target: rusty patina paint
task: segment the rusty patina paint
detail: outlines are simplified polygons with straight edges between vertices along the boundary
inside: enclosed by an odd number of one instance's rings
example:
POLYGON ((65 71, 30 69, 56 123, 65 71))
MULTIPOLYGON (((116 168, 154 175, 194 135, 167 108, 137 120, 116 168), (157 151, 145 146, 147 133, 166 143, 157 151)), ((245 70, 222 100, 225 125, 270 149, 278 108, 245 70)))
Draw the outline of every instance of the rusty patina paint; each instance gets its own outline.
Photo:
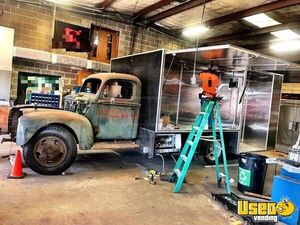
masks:
POLYGON ((102 98, 101 97, 100 95, 107 81, 117 79, 125 80, 134 82, 135 86, 133 95, 134 95, 132 99, 128 101, 128 102, 140 104, 141 98, 141 83, 138 77, 132 75, 119 73, 99 73, 88 76, 86 79, 91 79, 89 78, 96 79, 94 78, 102 80, 101 86, 100 87, 94 99, 98 100, 102 98))
POLYGON ((68 127, 73 130, 77 137, 79 143, 80 149, 87 150, 91 148, 94 142, 94 139, 102 140, 103 139, 135 139, 137 135, 139 113, 141 94, 141 81, 136 77, 128 74, 112 73, 99 73, 87 77, 87 79, 98 79, 102 80, 101 86, 96 94, 91 94, 83 93, 83 95, 74 96, 76 101, 83 101, 87 102, 87 110, 84 115, 60 110, 38 109, 21 109, 24 115, 20 117, 17 132, 17 145, 25 145, 41 128, 53 124, 61 124, 68 127), (120 102, 113 104, 106 100, 103 100, 102 91, 107 81, 116 79, 119 79, 134 82, 132 99, 115 100, 120 102))
POLYGON ((141 94, 141 84, 140 80, 136 77, 131 75, 126 74, 114 73, 107 73, 103 74, 95 74, 88 77, 87 79, 101 79, 102 81, 101 85, 97 93, 96 92, 96 97, 92 98, 89 109, 85 115, 91 122, 94 128, 95 132, 95 139, 101 140, 104 139, 135 139, 137 135, 138 123, 140 106, 141 94), (123 99, 115 98, 113 104, 110 98, 104 97, 102 94, 104 89, 107 82, 112 80, 124 80, 132 82, 133 86, 133 91, 131 99, 123 99))
POLYGON ((118 105, 100 104, 98 105, 99 121, 99 127, 100 129, 98 134, 96 134, 96 137, 102 139, 135 139, 137 132, 137 127, 139 111, 139 105, 128 107, 118 105))
MULTIPOLYGON (((115 106, 108 108, 109 107, 105 107, 99 108, 99 115, 100 115, 105 118, 109 118, 113 120, 116 119, 128 119, 133 120, 135 119, 135 115, 134 113, 130 113, 130 111, 125 111, 119 106, 115 106)), ((132 107, 131 110, 134 110, 134 107, 132 107)))
POLYGON ((17 132, 17 136, 16 143, 21 146, 27 143, 33 136, 36 132, 42 128, 52 124, 62 124, 68 127, 73 130, 77 137, 79 144, 80 149, 90 149, 94 143, 93 129, 88 119, 81 115, 75 113, 59 110, 39 109, 35 110, 31 109, 29 110, 24 110, 24 115, 19 118, 19 122, 17 132))

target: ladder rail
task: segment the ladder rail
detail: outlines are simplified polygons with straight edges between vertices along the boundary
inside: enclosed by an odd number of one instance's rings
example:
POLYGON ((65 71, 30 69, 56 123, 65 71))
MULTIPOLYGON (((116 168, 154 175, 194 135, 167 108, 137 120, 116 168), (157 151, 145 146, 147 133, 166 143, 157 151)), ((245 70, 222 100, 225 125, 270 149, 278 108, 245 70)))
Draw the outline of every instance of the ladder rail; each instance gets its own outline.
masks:
POLYGON ((216 173, 216 177, 217 185, 220 179, 220 173, 219 162, 217 156, 217 144, 215 140, 216 140, 216 123, 215 123, 216 121, 214 117, 212 120, 211 127, 212 127, 213 139, 214 151, 215 163, 216 173))
MULTIPOLYGON (((205 110, 205 114, 200 123, 199 130, 196 136, 192 135, 191 139, 194 139, 193 142, 192 146, 188 144, 189 138, 185 144, 184 149, 190 148, 187 158, 187 159, 184 164, 179 177, 178 177, 174 190, 175 194, 177 191, 178 193, 181 188, 183 182, 192 160, 196 149, 198 145, 203 132, 206 124, 208 123, 208 119, 212 111, 214 106, 214 102, 209 102, 205 110)), ((181 157, 179 157, 174 170, 176 169, 180 169, 181 165, 184 161, 181 157)), ((181 154, 186 154, 187 151, 183 151, 185 152, 181 152, 181 154)))
MULTIPOLYGON (((205 114, 203 115, 204 114, 199 114, 196 119, 192 126, 192 129, 188 136, 187 140, 193 140, 194 137, 197 132, 193 127, 197 127, 203 120, 203 116, 204 118, 205 114)), ((180 154, 183 154, 186 155, 190 148, 190 145, 186 143, 185 144, 180 154)), ((179 169, 180 168, 182 163, 183 163, 183 160, 179 157, 176 163, 175 168, 175 169, 179 169)), ((204 113, 205 113, 208 108, 207 107, 208 103, 206 101, 201 108, 201 112, 203 112, 202 110, 205 109, 204 113)))
POLYGON ((220 132, 219 131, 220 135, 221 143, 222 153, 224 168, 225 178, 226 190, 229 195, 231 192, 230 181, 228 167, 227 162, 227 158, 225 149, 224 134, 223 135, 222 120, 220 110, 220 103, 218 102, 217 101, 216 106, 217 116, 218 124, 220 132))
MULTIPOLYGON (((184 155, 189 151, 190 145, 186 142, 181 152, 180 151, 180 155, 182 154, 184 155)), ((182 158, 180 156, 177 160, 176 165, 175 163, 175 168, 173 169, 178 169, 180 168, 182 163, 184 162, 182 158)))
POLYGON ((179 192, 182 186, 184 180, 187 173, 196 150, 200 140, 205 140, 205 136, 202 136, 205 128, 206 124, 210 124, 212 129, 212 135, 213 139, 208 140, 213 141, 214 145, 214 153, 216 168, 216 176, 218 185, 221 178, 220 175, 220 167, 218 159, 218 152, 217 141, 221 141, 221 148, 224 166, 225 179, 226 189, 227 193, 231 193, 230 186, 229 174, 226 155, 221 115, 220 108, 220 104, 218 100, 207 99, 202 106, 201 110, 192 126, 192 129, 188 136, 187 140, 182 150, 174 168, 173 172, 177 177, 176 186, 175 184, 174 191, 175 193, 179 192), (219 125, 219 130, 220 140, 217 139, 216 125, 219 125), (216 116, 213 115, 214 110, 216 110, 216 116), (209 118, 211 115, 211 121, 209 118))

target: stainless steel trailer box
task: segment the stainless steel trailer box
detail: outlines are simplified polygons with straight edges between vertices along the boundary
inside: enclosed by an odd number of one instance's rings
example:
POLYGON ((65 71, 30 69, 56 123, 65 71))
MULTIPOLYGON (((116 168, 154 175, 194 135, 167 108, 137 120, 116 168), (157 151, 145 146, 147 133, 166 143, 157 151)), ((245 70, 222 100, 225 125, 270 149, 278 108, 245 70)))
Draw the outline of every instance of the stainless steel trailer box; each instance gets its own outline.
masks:
MULTIPOLYGON (((156 154, 179 151, 184 138, 189 132, 192 124, 200 108, 200 102, 198 95, 200 91, 199 84, 192 84, 191 80, 194 75, 198 76, 200 72, 207 70, 209 66, 217 68, 221 79, 220 95, 224 97, 221 102, 221 109, 224 129, 225 143, 227 151, 235 153, 250 151, 273 149, 275 145, 279 111, 282 79, 282 75, 276 73, 277 70, 293 69, 296 65, 230 45, 215 46, 173 51, 160 50, 132 55, 118 58, 112 60, 111 71, 132 74, 138 76, 142 83, 142 101, 138 142, 141 146, 141 150, 151 158, 156 154), (171 120, 169 125, 163 126, 162 117, 171 120)), ((206 134, 211 133, 208 128, 206 134)))
POLYGON ((300 100, 294 99, 282 99, 281 103, 280 114, 279 125, 277 143, 277 149, 282 150, 288 151, 289 150, 289 146, 291 146, 295 144, 298 138, 300 130, 300 100))

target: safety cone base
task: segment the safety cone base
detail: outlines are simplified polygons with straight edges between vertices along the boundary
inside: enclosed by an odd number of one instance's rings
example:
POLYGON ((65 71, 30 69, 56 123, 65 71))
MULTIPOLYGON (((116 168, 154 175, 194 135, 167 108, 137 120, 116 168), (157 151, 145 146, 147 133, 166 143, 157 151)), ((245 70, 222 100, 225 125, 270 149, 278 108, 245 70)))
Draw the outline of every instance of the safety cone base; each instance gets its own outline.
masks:
POLYGON ((21 152, 22 151, 18 150, 17 149, 15 159, 10 175, 7 176, 7 178, 12 179, 20 179, 24 178, 26 174, 22 171, 22 165, 21 152))
POLYGON ((27 174, 26 173, 22 173, 22 175, 21 176, 17 176, 9 175, 6 177, 9 179, 20 179, 24 178, 27 174))

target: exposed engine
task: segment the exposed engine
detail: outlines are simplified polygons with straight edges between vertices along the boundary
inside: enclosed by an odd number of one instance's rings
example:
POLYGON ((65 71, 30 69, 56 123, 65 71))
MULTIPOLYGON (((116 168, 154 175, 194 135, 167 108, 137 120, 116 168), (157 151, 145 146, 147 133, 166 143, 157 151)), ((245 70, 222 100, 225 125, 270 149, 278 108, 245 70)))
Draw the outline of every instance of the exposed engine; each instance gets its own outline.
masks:
POLYGON ((76 95, 69 95, 65 97, 64 102, 64 110, 72 112, 76 112, 80 114, 85 114, 88 108, 88 106, 90 101, 90 97, 88 94, 84 94, 80 93, 76 95))
POLYGON ((64 110, 74 112, 76 112, 77 105, 76 101, 77 101, 75 96, 69 95, 65 97, 64 100, 64 110))

